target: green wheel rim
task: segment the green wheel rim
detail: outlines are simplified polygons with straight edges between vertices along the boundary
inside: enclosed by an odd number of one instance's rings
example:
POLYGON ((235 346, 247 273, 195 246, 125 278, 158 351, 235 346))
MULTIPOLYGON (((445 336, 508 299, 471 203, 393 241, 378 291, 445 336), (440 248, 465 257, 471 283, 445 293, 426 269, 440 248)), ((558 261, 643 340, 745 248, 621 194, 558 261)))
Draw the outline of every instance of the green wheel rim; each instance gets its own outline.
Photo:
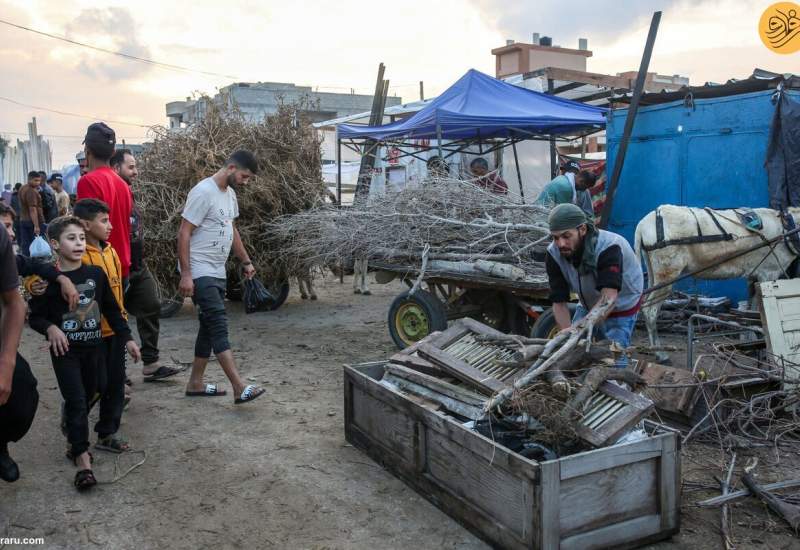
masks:
POLYGON ((398 309, 395 315, 394 322, 398 334, 403 341, 407 344, 411 344, 420 340, 427 336, 430 331, 430 326, 428 317, 423 308, 416 303, 412 302, 408 302, 401 305, 398 309))

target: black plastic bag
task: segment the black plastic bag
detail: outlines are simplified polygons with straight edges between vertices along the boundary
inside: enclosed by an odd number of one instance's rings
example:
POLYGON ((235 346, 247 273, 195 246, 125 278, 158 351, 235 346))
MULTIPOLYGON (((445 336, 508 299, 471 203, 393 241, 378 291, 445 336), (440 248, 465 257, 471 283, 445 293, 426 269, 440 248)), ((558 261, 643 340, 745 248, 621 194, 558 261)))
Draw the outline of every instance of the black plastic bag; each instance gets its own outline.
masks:
POLYGON ((243 283, 243 300, 245 307, 245 312, 248 314, 261 311, 269 311, 275 302, 275 298, 256 277, 248 279, 245 279, 243 283))

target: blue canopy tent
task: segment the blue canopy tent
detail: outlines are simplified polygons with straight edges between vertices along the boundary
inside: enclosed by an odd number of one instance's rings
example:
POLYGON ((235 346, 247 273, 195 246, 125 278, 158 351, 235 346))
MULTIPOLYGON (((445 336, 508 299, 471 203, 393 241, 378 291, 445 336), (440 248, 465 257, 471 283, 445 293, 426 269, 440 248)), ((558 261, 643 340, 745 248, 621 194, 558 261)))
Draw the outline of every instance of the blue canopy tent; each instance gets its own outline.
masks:
MULTIPOLYGON (((379 126, 368 126, 345 124, 338 126, 337 147, 345 146, 365 155, 373 154, 380 144, 411 147, 419 146, 410 140, 436 139, 442 158, 464 151, 467 147, 478 145, 480 154, 488 153, 526 139, 551 139, 555 137, 580 137, 602 130, 606 126, 605 109, 549 95, 506 83, 472 69, 449 88, 426 106, 406 119, 379 126)), ((403 155, 417 156, 412 149, 403 155)))

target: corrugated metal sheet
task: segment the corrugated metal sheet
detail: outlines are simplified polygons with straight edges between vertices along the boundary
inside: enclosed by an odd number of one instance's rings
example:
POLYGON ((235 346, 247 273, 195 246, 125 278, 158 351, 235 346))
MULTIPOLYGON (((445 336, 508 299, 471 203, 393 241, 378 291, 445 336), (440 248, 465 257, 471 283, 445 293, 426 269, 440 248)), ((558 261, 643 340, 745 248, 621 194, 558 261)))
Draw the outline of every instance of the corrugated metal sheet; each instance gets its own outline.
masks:
MULTIPOLYGON (((608 228, 623 235, 632 242, 636 225, 648 212, 663 204, 723 208, 768 206, 767 176, 764 164, 774 106, 771 102, 772 90, 739 95, 691 101, 687 100, 640 108, 628 149, 608 228)), ((748 297, 744 280, 714 282, 691 280, 678 286, 684 290, 711 295, 726 295, 736 301, 748 297)), ((608 166, 614 165, 627 114, 627 108, 611 112, 607 126, 608 166)), ((799 96, 799 92, 791 91, 790 95, 799 96)))

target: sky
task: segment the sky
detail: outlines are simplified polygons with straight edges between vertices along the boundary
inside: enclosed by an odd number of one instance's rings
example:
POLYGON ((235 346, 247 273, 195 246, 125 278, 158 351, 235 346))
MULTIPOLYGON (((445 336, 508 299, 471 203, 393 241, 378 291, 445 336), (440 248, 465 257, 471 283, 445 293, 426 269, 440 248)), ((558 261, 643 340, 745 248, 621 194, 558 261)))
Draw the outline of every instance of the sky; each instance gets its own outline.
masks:
POLYGON ((103 48, 216 74, 169 70, 87 49, 0 24, 0 97, 29 105, 88 116, 78 117, 48 112, 0 100, 0 136, 24 139, 31 116, 36 116, 39 132, 52 142, 54 167, 71 162, 87 125, 95 120, 106 120, 117 132, 118 139, 137 144, 147 139, 149 125, 166 123, 165 104, 201 92, 213 94, 215 90, 234 81, 274 81, 308 85, 326 91, 372 93, 378 63, 385 62, 392 93, 408 101, 418 99, 418 81, 424 81, 426 98, 443 91, 471 67, 494 75, 492 49, 504 45, 506 38, 528 43, 533 32, 554 37, 554 44, 575 48, 579 37, 586 37, 594 56, 588 60, 588 71, 613 74, 637 69, 653 10, 664 11, 649 70, 690 77, 692 85, 748 77, 756 67, 779 72, 800 72, 800 54, 782 55, 771 52, 760 42, 757 31, 759 16, 771 2, 743 0, 688 1, 484 0, 407 0, 403 2, 323 1, 276 2, 154 0, 93 2, 81 0, 0 0, 0 19, 103 48))

